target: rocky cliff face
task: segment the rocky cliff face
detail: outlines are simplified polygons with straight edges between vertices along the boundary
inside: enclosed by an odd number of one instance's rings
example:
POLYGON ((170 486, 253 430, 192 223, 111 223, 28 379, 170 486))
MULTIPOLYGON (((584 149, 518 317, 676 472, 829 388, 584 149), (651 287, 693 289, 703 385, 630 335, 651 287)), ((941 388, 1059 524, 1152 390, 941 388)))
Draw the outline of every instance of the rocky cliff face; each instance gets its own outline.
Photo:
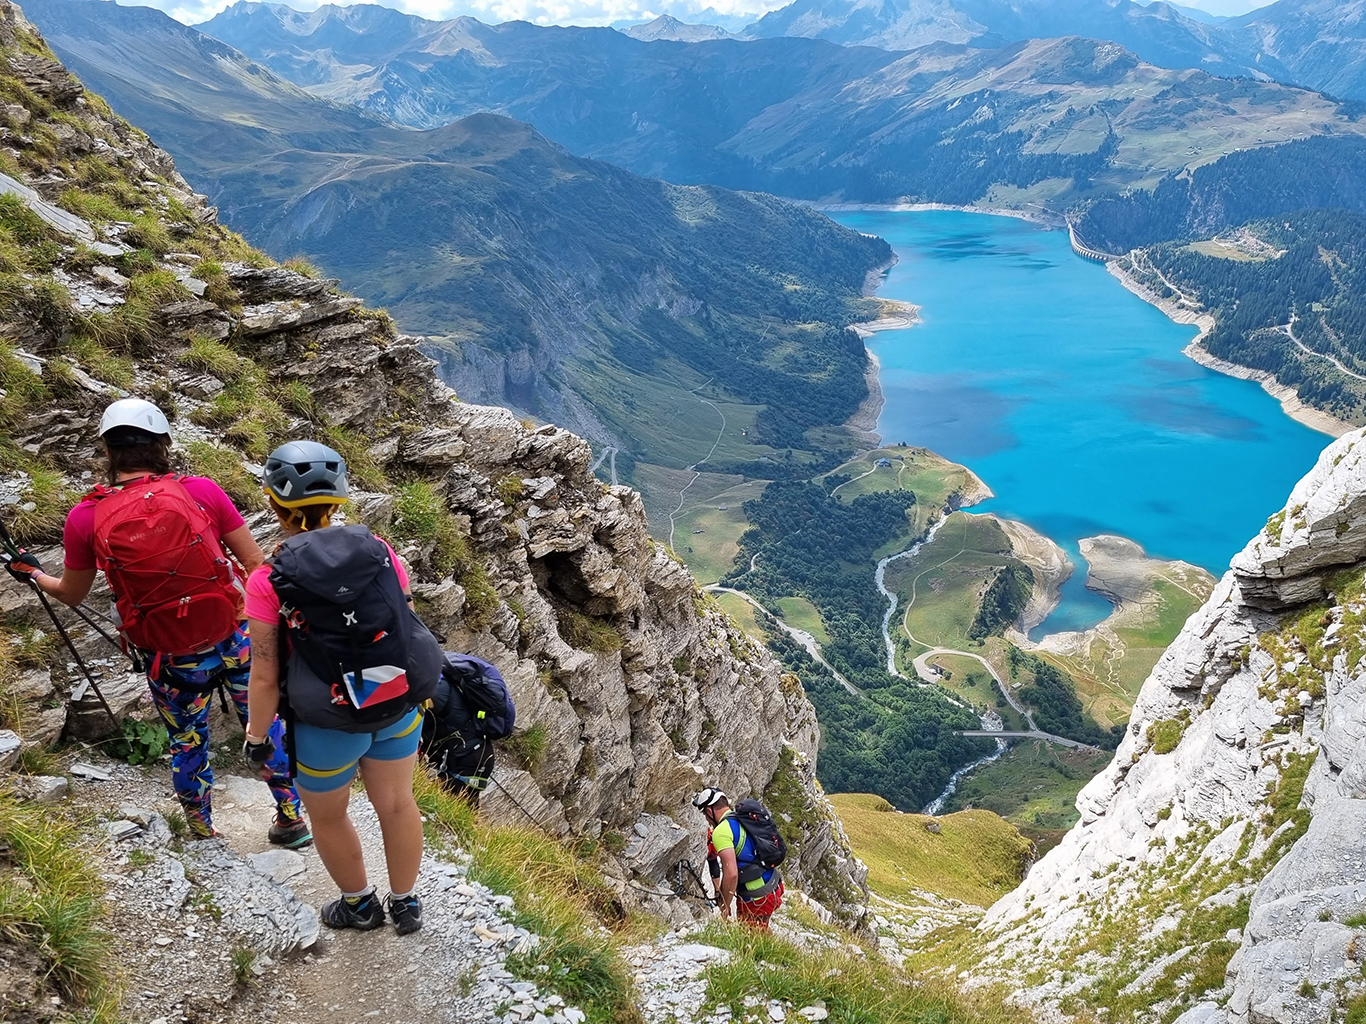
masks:
MULTIPOLYGON (((586 442, 561 428, 524 424, 504 409, 462 405, 436 377, 416 338, 398 337, 390 321, 308 273, 275 265, 217 225, 214 210, 177 175, 168 156, 111 114, 54 60, 14 5, 0 6, 0 80, 6 99, 1 214, 9 271, 4 276, 1 514, 34 544, 58 540, 65 509, 95 478, 96 425, 103 405, 123 393, 148 397, 175 411, 176 447, 188 469, 212 473, 252 515, 249 521, 264 539, 274 518, 260 508, 253 472, 267 450, 287 437, 315 436, 344 451, 358 488, 349 512, 391 539, 410 565, 423 616, 452 649, 476 652, 504 670, 519 707, 519 731, 503 752, 487 813, 560 832, 602 837, 624 896, 631 871, 657 885, 680 858, 701 859, 701 827, 687 800, 704 782, 770 798, 787 819, 797 850, 787 874, 846 921, 863 916, 864 875, 813 776, 819 729, 802 686, 705 599, 685 569, 649 538, 638 494, 594 479, 586 442)), ((15 587, 5 587, 6 627, 34 656, 4 663, 3 687, 21 699, 9 721, 31 740, 97 732, 101 723, 89 697, 67 709, 63 685, 74 669, 26 630, 44 620, 15 587)), ((120 711, 138 702, 142 681, 116 678, 107 658, 106 690, 120 711)))
POLYGON ((1241 552, 1204 607, 1191 619, 1143 685, 1128 732, 1111 765, 1084 789, 1077 800, 1083 819, 1032 871, 1022 886, 991 908, 980 930, 1002 975, 1026 982, 1028 999, 1066 1009, 1083 1004, 1103 1006, 1116 1016, 1217 1024, 1304 1024, 1343 1019, 1344 1008, 1362 1006, 1366 983, 1366 863, 1360 844, 1366 822, 1366 585, 1366 463, 1366 434, 1358 430, 1333 443, 1258 537, 1241 552))

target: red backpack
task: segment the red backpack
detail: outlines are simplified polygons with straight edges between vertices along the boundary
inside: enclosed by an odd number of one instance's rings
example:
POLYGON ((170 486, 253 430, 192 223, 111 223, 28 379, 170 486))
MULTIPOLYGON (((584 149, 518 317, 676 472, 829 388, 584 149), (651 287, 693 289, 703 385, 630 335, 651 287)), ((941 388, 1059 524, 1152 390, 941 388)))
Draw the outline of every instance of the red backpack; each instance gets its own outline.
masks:
POLYGON ((233 633, 242 617, 244 596, 208 517, 174 473, 132 481, 117 490, 100 486, 86 497, 95 502, 94 543, 97 566, 106 574, 121 620, 121 632, 135 648, 167 655, 188 655, 221 643, 233 633))

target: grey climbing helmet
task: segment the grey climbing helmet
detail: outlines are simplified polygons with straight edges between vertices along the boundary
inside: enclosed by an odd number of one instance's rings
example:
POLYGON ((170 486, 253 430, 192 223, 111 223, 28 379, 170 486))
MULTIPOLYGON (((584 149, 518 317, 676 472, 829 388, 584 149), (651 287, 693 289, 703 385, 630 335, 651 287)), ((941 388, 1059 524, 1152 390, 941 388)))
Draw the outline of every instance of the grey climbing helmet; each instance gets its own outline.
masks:
POLYGON ((347 499, 349 492, 345 460, 334 449, 315 441, 304 440, 288 442, 274 450, 266 460, 262 480, 265 493, 280 506, 292 509, 319 504, 339 504, 347 499))

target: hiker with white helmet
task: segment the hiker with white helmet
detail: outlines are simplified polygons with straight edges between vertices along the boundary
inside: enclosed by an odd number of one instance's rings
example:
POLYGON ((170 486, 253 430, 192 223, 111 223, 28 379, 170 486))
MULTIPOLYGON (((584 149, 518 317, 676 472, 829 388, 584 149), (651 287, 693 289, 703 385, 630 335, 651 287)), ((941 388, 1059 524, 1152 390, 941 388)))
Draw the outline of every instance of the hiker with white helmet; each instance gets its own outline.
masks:
MULTIPOLYGON (((9 572, 70 606, 80 606, 94 585, 97 571, 103 570, 113 593, 122 637, 147 666, 150 691, 170 740, 173 784, 193 838, 214 837, 211 813, 212 770, 208 761, 208 719, 213 691, 220 688, 230 697, 242 725, 246 725, 251 648, 244 617, 242 581, 224 548, 249 572, 262 563, 261 551, 229 496, 209 478, 177 475, 172 471, 170 426, 163 412, 149 401, 131 398, 114 402, 105 410, 98 429, 107 455, 108 482, 95 488, 69 512, 64 529, 64 569, 61 576, 48 575, 32 553, 20 553, 9 562, 9 572)), ((312 839, 283 754, 270 762, 267 780, 276 804, 275 820, 268 831, 269 842, 295 849, 312 839)), ((272 734, 281 738, 282 724, 270 722, 272 734)))
POLYGON ((244 751, 250 762, 265 766, 277 752, 276 740, 267 728, 282 708, 288 720, 296 780, 314 827, 317 850, 341 894, 321 907, 321 920, 330 927, 368 930, 385 923, 386 907, 399 935, 416 931, 422 926, 422 904, 415 891, 423 847, 422 820, 413 795, 413 775, 422 728, 421 704, 434 694, 443 659, 439 644, 412 610, 407 573, 391 547, 360 524, 332 526, 332 517, 349 496, 345 462, 335 450, 311 440, 283 444, 266 459, 263 488, 286 536, 268 563, 251 574, 247 586, 247 615, 258 646, 250 681, 250 715, 244 751), (368 880, 361 843, 349 816, 350 783, 359 771, 381 824, 391 893, 383 902, 368 880))
POLYGON ((703 815, 709 827, 707 857, 720 914, 728 918, 733 915, 740 921, 757 930, 768 931, 770 918, 783 902, 784 886, 778 867, 786 857, 786 845, 769 811, 757 800, 743 799, 733 810, 725 792, 715 787, 709 787, 694 795, 693 804, 703 815))

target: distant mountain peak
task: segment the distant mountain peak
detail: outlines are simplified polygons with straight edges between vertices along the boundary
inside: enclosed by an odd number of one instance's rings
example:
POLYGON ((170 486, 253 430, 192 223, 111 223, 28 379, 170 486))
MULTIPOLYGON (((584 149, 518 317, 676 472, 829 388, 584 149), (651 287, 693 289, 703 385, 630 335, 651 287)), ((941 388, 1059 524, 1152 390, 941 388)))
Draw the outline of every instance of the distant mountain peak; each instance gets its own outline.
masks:
POLYGON ((787 6, 767 14, 745 32, 747 37, 762 38, 785 35, 820 38, 846 45, 871 45, 893 50, 909 49, 935 42, 965 43, 988 30, 950 0, 795 0, 787 6))
POLYGON ((693 42, 707 41, 732 37, 730 33, 717 25, 685 23, 672 16, 665 14, 648 23, 632 26, 624 30, 625 34, 635 39, 645 41, 670 41, 693 42))

